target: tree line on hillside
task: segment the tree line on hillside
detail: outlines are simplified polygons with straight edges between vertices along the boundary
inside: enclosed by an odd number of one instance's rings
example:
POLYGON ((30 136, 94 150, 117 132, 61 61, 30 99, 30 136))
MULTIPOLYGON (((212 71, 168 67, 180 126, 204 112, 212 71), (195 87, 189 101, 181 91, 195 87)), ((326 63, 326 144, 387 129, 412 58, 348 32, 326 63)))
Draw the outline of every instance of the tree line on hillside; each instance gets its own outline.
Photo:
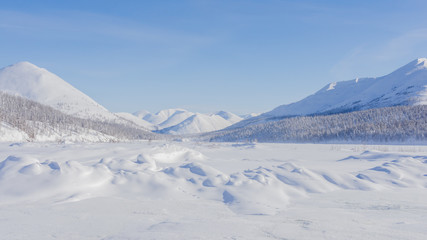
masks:
POLYGON ((333 142, 348 142, 367 143, 380 142, 384 143, 391 142, 406 142, 410 141, 417 142, 427 142, 427 106, 396 106, 394 107, 380 108, 354 112, 328 115, 291 117, 276 121, 242 127, 235 129, 227 129, 202 135, 200 138, 207 141, 223 141, 227 142, 244 141, 275 142, 291 142, 310 143, 333 142))
POLYGON ((0 92, 0 122, 6 123, 15 128, 25 132, 31 139, 38 135, 50 136, 56 132, 65 132, 81 134, 95 131, 107 135, 112 136, 118 139, 123 140, 154 139, 164 138, 157 134, 134 127, 116 123, 104 122, 78 118, 70 115, 65 114, 51 107, 26 99, 22 97, 0 92))

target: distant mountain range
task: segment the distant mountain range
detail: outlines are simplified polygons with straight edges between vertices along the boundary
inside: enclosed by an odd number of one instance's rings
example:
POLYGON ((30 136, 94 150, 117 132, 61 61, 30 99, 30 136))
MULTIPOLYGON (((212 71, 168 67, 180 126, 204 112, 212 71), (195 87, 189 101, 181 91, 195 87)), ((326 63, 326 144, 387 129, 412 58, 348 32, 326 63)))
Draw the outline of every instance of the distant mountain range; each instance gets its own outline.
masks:
POLYGON ((224 111, 220 111, 215 113, 209 114, 196 113, 188 111, 184 109, 165 109, 167 110, 162 110, 154 114, 144 110, 133 113, 135 114, 123 113, 116 113, 120 116, 143 126, 157 133, 178 135, 187 134, 193 134, 218 130, 223 129, 244 119, 245 118, 232 113, 224 111))
POLYGON ((89 97, 57 76, 28 62, 22 62, 0 69, 0 141, 122 141, 144 139, 179 139, 181 136, 169 137, 167 135, 179 135, 211 141, 250 141, 255 140, 275 142, 298 141, 306 142, 319 141, 374 139, 381 141, 406 141, 410 139, 418 141, 427 138, 427 108, 418 105, 427 105, 427 59, 419 58, 385 76, 376 78, 358 78, 348 81, 330 83, 315 93, 297 102, 280 106, 266 113, 241 116, 225 111, 208 114, 196 113, 181 109, 165 109, 154 114, 144 110, 133 113, 112 113, 89 97))
MULTIPOLYGON (((219 130, 229 126, 242 120, 243 118, 229 112, 222 111, 211 114, 194 113, 183 109, 171 109, 163 110, 155 114, 144 111, 140 111, 133 114, 127 113, 112 113, 89 97, 56 75, 29 62, 20 62, 4 68, 0 70, 0 91, 6 94, 18 96, 53 108, 63 113, 74 117, 96 121, 120 124, 142 130, 152 131, 164 134, 191 134, 219 130)), ((7 124, 2 127, 6 129, 7 124)))

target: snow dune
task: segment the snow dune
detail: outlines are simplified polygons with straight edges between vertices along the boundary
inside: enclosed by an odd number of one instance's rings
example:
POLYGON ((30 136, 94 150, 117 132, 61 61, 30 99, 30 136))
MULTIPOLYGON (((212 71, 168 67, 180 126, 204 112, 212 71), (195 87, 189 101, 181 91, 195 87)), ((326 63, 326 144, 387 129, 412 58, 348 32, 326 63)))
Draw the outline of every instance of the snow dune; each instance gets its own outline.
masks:
MULTIPOLYGON (((0 213, 4 216, 11 216, 20 222, 19 212, 10 209, 20 206, 42 206, 57 205, 64 209, 77 207, 78 212, 66 211, 63 220, 71 216, 79 217, 84 208, 87 213, 99 214, 93 205, 116 202, 115 206, 126 212, 137 211, 148 219, 138 224, 148 225, 142 232, 135 230, 114 232, 108 239, 115 239, 150 236, 155 232, 162 234, 177 232, 176 239, 200 235, 183 232, 184 226, 201 226, 208 221, 224 230, 223 235, 207 235, 212 239, 218 237, 233 238, 232 230, 210 219, 220 213, 226 222, 231 219, 239 226, 244 223, 253 226, 262 218, 279 225, 277 217, 298 207, 317 208, 315 201, 305 207, 297 204, 314 198, 324 202, 330 194, 337 192, 345 194, 351 191, 352 201, 361 202, 366 191, 373 195, 408 191, 416 198, 418 192, 427 192, 427 148, 420 147, 414 152, 411 145, 399 151, 398 146, 389 146, 387 151, 378 151, 382 148, 345 145, 237 144, 229 144, 148 142, 144 143, 83 145, 25 144, 1 145, 0 161, 0 213), (183 219, 174 214, 178 211, 191 211, 192 206, 202 212, 194 212, 183 219), (155 209, 162 212, 151 216, 149 212, 155 209), (157 223, 148 224, 153 217, 157 219, 157 223), (80 156, 71 154, 78 151, 80 156), (131 200, 131 206, 126 205, 131 200)), ((277 234, 284 238, 295 235, 276 229, 265 231, 258 229, 250 233, 237 228, 238 234, 244 238, 267 238, 271 234, 277 234)), ((326 229, 324 235, 339 239, 345 235, 326 229)), ((387 229, 373 229, 379 238, 387 238, 387 229)), ((412 238, 417 239, 427 232, 417 227, 412 238)), ((91 231, 100 232, 107 226, 95 222, 96 227, 91 231)), ((355 222, 351 229, 367 226, 366 222, 355 222)), ((314 212, 313 219, 296 222, 305 225, 319 217, 314 212)), ((319 232, 306 231, 307 236, 316 237, 319 232)), ((401 237, 410 230, 403 229, 396 236, 401 237)), ((413 227, 426 223, 412 220, 413 227)), ((130 218, 122 220, 136 228, 136 223, 129 222, 130 218)), ((382 206, 378 211, 385 211, 390 205, 382 206)), ((416 211, 410 213, 416 217, 422 217, 416 211)), ((427 212, 427 207, 424 203, 421 212, 427 212)), ((409 197, 402 195, 396 203, 409 197)), ((57 214, 56 210, 48 210, 49 214, 57 214)), ((33 230, 36 237, 43 233, 33 230)), ((67 226, 61 226, 63 231, 67 232, 67 226)), ((375 204, 366 208, 379 208, 375 204)), ((2 232, 9 231, 3 225, 2 232)), ((331 211, 330 215, 342 213, 331 211)), ((269 228, 266 222, 262 226, 269 228)), ((328 203, 335 206, 333 201, 328 203)))

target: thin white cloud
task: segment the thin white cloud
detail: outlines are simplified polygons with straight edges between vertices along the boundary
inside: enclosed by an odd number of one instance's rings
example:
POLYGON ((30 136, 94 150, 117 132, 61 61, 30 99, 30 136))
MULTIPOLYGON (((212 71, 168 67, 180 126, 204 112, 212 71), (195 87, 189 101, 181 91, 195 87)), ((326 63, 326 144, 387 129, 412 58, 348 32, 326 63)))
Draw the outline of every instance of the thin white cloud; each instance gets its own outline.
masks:
POLYGON ((330 72, 335 79, 333 80, 344 80, 358 77, 375 76, 380 76, 394 70, 390 65, 397 67, 410 61, 418 57, 427 57, 427 27, 406 32, 400 35, 383 42, 377 42, 370 44, 368 41, 364 44, 356 47, 352 50, 336 64, 332 68, 330 72))
MULTIPOLYGON (((422 29, 417 29, 403 34, 391 40, 379 50, 375 57, 379 60, 385 61, 397 59, 406 57, 411 55, 419 51, 420 47, 427 45, 427 27, 422 29)), ((427 52, 421 52, 418 54, 426 54, 427 52)))
POLYGON ((22 12, 0 10, 0 30, 12 31, 30 35, 40 33, 39 37, 47 37, 51 38, 56 36, 60 37, 65 35, 74 38, 87 38, 99 36, 103 36, 127 41, 138 42, 154 42, 158 44, 180 44, 184 46, 192 46, 194 47, 206 44, 210 44, 216 40, 211 36, 207 36, 183 30, 154 28, 132 20, 105 15, 86 12, 74 11, 68 11, 56 12, 48 14, 30 14, 22 12))

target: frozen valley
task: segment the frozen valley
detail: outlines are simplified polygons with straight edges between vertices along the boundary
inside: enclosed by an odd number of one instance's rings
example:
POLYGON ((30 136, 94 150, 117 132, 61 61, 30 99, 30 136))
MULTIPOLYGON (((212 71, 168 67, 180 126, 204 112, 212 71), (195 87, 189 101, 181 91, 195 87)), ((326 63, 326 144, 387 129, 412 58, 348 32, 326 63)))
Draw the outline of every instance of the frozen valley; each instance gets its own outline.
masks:
POLYGON ((131 143, 63 144, 45 143, 0 143, 0 225, 1 239, 351 239, 425 239, 427 226, 427 146, 373 145, 272 144, 250 143, 207 143, 159 141, 142 141, 131 143))
POLYGON ((427 114, 426 99, 427 59, 418 59, 384 77, 359 79, 331 84, 299 102, 280 106, 271 112, 245 117, 222 111, 211 114, 194 113, 183 109, 167 109, 154 114, 143 111, 133 113, 112 113, 57 76, 28 62, 23 62, 0 69, 0 239, 361 239, 427 239, 427 146, 427 114), (400 145, 363 145, 368 144, 404 144, 400 145), (310 144, 315 143, 348 143, 344 144, 310 144))

